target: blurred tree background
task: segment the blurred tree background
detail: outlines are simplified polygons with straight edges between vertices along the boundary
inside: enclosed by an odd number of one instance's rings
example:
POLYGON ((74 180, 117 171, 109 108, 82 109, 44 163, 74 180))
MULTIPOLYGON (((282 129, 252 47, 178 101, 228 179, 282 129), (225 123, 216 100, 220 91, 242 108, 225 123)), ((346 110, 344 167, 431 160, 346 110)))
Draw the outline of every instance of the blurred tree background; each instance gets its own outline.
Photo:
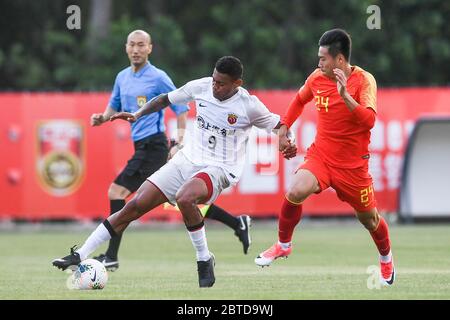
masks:
POLYGON ((353 37, 352 64, 359 65, 374 74, 380 86, 446 86, 450 84, 450 32, 448 20, 450 16, 450 1, 426 0, 379 1, 355 0, 336 1, 314 0, 233 0, 222 1, 206 0, 91 0, 78 1, 54 0, 0 0, 0 91, 36 91, 110 90, 116 74, 129 64, 124 47, 127 34, 134 29, 144 29, 152 35, 154 47, 150 60, 155 65, 166 71, 178 86, 191 79, 210 75, 215 61, 222 55, 235 55, 244 62, 246 88, 273 89, 298 88, 317 64, 317 42, 324 31, 337 27, 346 29, 353 37), (65 10, 73 3, 81 8, 81 30, 70 30, 65 26, 69 15, 65 10), (369 30, 366 26, 368 5, 378 5, 381 10, 381 29, 369 30))

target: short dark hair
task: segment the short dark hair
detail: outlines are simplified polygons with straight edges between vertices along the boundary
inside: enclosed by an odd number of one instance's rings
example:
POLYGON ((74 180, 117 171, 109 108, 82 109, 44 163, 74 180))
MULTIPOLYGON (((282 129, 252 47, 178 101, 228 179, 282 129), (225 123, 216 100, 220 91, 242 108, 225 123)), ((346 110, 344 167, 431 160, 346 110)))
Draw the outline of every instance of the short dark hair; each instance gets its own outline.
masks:
POLYGON ((321 37, 319 41, 319 46, 328 47, 329 54, 335 57, 340 53, 344 56, 347 61, 350 62, 351 50, 351 38, 349 34, 345 30, 341 29, 333 29, 325 32, 321 37))
POLYGON ((215 65, 215 69, 220 73, 226 74, 230 76, 233 80, 242 79, 243 73, 243 66, 240 60, 237 58, 233 56, 225 56, 223 57, 222 57, 217 61, 215 65))

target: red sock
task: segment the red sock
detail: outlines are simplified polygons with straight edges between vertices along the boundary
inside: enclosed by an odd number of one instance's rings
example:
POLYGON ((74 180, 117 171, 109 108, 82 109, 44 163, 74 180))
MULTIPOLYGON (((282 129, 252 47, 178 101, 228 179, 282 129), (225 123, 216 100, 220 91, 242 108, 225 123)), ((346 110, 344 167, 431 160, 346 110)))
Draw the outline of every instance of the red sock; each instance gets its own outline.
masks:
POLYGON ((390 242, 389 235, 388 226, 384 219, 381 216, 380 219, 378 227, 374 231, 370 232, 371 235, 377 247, 380 254, 381 255, 385 256, 389 254, 390 250, 390 242))
POLYGON ((301 218, 302 210, 302 204, 295 204, 291 202, 285 198, 282 204, 281 212, 279 218, 279 232, 278 230, 279 241, 283 243, 287 243, 291 241, 293 233, 295 227, 299 222, 301 218))

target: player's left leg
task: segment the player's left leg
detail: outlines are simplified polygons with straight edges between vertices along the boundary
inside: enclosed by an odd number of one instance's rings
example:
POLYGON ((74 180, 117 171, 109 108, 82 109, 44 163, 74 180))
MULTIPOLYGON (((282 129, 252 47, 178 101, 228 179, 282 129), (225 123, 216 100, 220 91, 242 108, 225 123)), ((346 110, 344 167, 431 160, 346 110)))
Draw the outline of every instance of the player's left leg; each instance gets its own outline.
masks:
POLYGON ((243 245, 244 254, 247 254, 249 247, 251 243, 250 228, 251 224, 251 220, 250 216, 246 215, 241 215, 237 217, 232 215, 223 209, 219 207, 214 204, 208 205, 210 206, 205 206, 200 210, 205 219, 206 218, 216 220, 221 222, 233 229, 235 234, 243 245))
POLYGON ((200 287, 211 287, 215 282, 214 269, 215 261, 214 257, 210 252, 208 248, 203 217, 196 204, 202 203, 206 203, 211 197, 213 193, 213 188, 211 179, 208 174, 201 172, 190 179, 180 188, 176 195, 176 202, 181 212, 192 243, 196 251, 196 255, 198 268, 199 284, 200 287))

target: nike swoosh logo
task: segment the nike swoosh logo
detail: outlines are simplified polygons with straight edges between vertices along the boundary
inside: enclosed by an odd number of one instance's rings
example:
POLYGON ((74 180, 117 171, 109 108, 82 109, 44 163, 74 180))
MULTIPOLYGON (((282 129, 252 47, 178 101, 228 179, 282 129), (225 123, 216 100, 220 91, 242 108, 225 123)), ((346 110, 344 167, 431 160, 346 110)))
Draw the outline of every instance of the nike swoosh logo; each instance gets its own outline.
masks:
POLYGON ((206 107, 208 106, 201 103, 199 103, 199 107, 206 107))
POLYGON ((317 94, 323 93, 323 91, 317 90, 317 94))
POLYGON ((91 280, 93 283, 96 279, 96 269, 95 271, 93 279, 92 277, 91 280))
POLYGON ((243 220, 245 218, 240 218, 241 222, 240 227, 241 230, 246 230, 246 228, 245 224, 243 220))
POLYGON ((392 285, 394 281, 395 274, 395 270, 394 268, 391 276, 391 278, 389 281, 385 281, 390 285, 392 285))

